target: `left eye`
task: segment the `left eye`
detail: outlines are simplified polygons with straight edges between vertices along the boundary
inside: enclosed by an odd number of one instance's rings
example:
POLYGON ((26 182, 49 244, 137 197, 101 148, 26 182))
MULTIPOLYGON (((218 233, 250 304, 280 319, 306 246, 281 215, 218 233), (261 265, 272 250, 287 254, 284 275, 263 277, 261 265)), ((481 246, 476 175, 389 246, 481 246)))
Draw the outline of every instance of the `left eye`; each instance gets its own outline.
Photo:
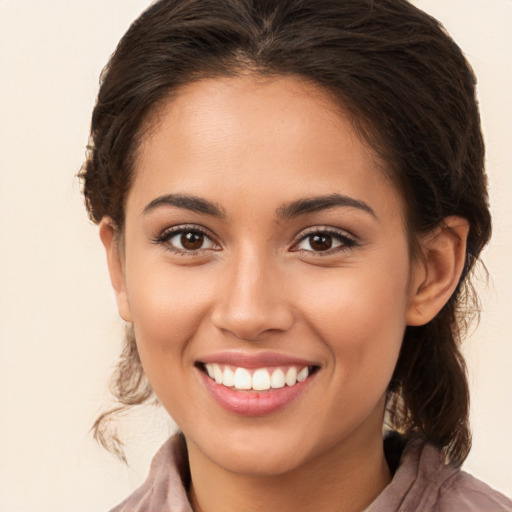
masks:
POLYGON ((183 230, 172 233, 165 237, 165 243, 180 251, 188 252, 209 249, 213 249, 216 247, 213 241, 205 234, 196 230, 183 230))
POLYGON ((294 250, 301 250, 317 252, 325 252, 342 247, 352 247, 356 244, 353 240, 341 234, 325 232, 315 232, 305 236, 295 245, 294 250))

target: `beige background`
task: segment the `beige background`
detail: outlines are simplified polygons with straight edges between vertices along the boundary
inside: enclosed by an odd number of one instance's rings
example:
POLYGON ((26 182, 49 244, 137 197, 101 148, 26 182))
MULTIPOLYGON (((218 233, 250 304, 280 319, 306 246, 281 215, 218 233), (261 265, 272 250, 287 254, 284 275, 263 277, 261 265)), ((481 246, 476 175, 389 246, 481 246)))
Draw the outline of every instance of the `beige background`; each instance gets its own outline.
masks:
MULTIPOLYGON (((75 176, 81 165, 100 70, 131 20, 150 2, 143 0, 0 0, 0 433, 0 512, 104 512, 130 492, 145 476, 150 457, 169 431, 164 414, 154 410, 140 411, 126 420, 124 428, 131 468, 125 467, 95 445, 87 432, 95 416, 107 400, 107 381, 120 346, 120 325, 108 283, 104 258, 95 228, 87 222, 75 176)), ((443 21, 464 50, 477 72, 487 146, 494 219, 494 241, 484 256, 492 278, 483 300, 484 312, 480 326, 464 349, 469 359, 473 396, 474 447, 465 468, 512 496, 511 376, 512 348, 512 206, 511 131, 512 107, 512 0, 420 0, 417 4, 443 21)))

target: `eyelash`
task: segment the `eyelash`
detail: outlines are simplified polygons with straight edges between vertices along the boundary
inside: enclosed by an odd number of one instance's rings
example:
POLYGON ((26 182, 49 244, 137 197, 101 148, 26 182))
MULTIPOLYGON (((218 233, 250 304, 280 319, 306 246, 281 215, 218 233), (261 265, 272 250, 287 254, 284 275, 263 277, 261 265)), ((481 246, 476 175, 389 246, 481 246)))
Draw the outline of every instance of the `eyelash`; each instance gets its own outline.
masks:
MULTIPOLYGON (((346 233, 330 228, 311 228, 310 230, 300 234, 293 243, 290 251, 307 253, 322 257, 332 255, 341 252, 347 251, 358 246, 358 242, 351 236, 346 233), (316 235, 331 237, 340 244, 324 251, 318 251, 296 248, 299 244, 311 238, 316 235)), ((183 226, 177 226, 163 231, 153 242, 161 245, 165 245, 167 250, 183 256, 201 254, 209 250, 220 250, 212 247, 195 249, 182 249, 169 244, 170 240, 176 236, 191 233, 201 236, 215 246, 218 246, 208 231, 201 227, 196 225, 187 225, 183 226)))
POLYGON ((351 236, 345 232, 341 232, 338 230, 330 228, 312 228, 310 231, 304 232, 299 235, 297 241, 293 243, 291 251, 296 252, 301 252, 308 253, 321 257, 328 256, 342 252, 348 251, 358 246, 358 242, 351 236), (339 245, 333 248, 330 248, 324 251, 317 251, 294 248, 304 241, 311 238, 316 235, 326 235, 339 242, 339 245))
POLYGON ((175 247, 169 243, 171 239, 179 235, 183 235, 188 233, 192 233, 204 237, 204 239, 209 240, 213 245, 217 246, 210 233, 201 227, 196 225, 187 225, 183 226, 177 226, 163 231, 153 242, 161 245, 165 245, 166 249, 172 252, 183 256, 201 254, 208 250, 217 250, 219 249, 204 248, 200 248, 196 250, 188 250, 175 247))

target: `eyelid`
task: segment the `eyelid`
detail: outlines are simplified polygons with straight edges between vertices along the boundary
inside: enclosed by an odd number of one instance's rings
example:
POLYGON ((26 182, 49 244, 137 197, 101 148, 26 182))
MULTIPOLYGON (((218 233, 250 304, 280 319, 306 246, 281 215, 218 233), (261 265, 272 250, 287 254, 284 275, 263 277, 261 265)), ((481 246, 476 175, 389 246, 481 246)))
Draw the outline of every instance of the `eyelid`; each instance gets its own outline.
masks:
MULTIPOLYGON (((330 255, 349 250, 359 245, 359 243, 355 236, 345 230, 329 226, 315 226, 304 229, 296 235, 289 250, 292 252, 303 252, 310 253, 316 256, 330 255), (337 246, 324 251, 318 251, 295 248, 299 243, 316 234, 330 235, 341 243, 337 246)), ((206 228, 200 225, 194 224, 184 224, 180 225, 170 226, 162 230, 152 241, 154 244, 165 245, 167 249, 178 254, 189 255, 199 254, 208 251, 218 251, 222 248, 216 237, 206 228), (173 246, 167 242, 175 236, 187 232, 198 232, 214 244, 214 248, 203 248, 195 250, 188 250, 173 246)))
POLYGON ((221 247, 212 233, 201 225, 193 224, 183 224, 181 225, 171 226, 164 229, 152 240, 154 244, 166 245, 166 248, 171 251, 179 254, 188 255, 200 254, 206 251, 218 251, 221 247), (168 241, 175 236, 176 236, 188 232, 195 232, 199 233, 209 240, 214 244, 215 248, 210 248, 191 250, 181 249, 168 244, 168 241))
POLYGON ((301 251, 313 254, 316 256, 331 255, 340 252, 346 251, 358 246, 359 242, 355 236, 345 230, 328 226, 316 226, 305 229, 295 236, 295 237, 290 250, 293 252, 297 252, 301 251), (295 248, 299 243, 316 234, 326 234, 332 236, 342 243, 340 245, 325 251, 317 251, 295 248))

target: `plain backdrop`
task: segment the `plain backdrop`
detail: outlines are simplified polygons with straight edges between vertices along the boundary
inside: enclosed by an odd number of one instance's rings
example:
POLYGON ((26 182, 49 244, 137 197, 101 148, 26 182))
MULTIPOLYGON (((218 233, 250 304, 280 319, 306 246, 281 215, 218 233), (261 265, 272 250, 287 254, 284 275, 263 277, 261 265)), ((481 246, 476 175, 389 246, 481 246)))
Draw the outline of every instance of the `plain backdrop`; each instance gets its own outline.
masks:
MULTIPOLYGON (((96 512, 109 510, 145 478, 151 456, 173 428, 163 412, 154 408, 140 410, 125 418, 122 428, 130 464, 127 468, 97 446, 88 433, 98 411, 108 403, 107 383, 120 347, 121 327, 110 289, 102 247, 97 236, 97 228, 88 222, 75 176, 83 160, 90 118, 101 69, 130 22, 150 3, 145 0, 0 0, 0 512, 96 512)), ((484 256, 492 281, 481 284, 484 312, 479 326, 464 347, 469 363, 473 402, 474 447, 465 468, 507 494, 512 496, 512 371, 512 203, 511 141, 512 41, 512 0, 418 0, 416 4, 442 21, 466 53, 479 78, 479 94, 486 140, 495 237, 484 256)))

